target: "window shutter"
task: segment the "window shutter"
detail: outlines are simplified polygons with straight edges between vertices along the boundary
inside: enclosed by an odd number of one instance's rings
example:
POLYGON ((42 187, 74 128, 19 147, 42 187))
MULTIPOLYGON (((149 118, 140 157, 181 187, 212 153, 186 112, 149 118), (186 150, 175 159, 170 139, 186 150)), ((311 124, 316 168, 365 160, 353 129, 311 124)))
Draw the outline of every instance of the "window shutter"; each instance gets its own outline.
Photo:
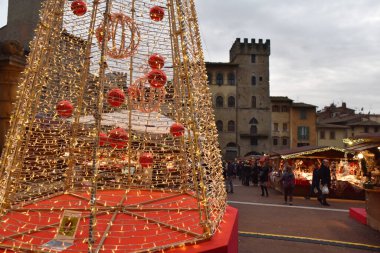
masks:
POLYGON ((302 138, 302 127, 298 127, 297 132, 298 140, 301 140, 302 138))

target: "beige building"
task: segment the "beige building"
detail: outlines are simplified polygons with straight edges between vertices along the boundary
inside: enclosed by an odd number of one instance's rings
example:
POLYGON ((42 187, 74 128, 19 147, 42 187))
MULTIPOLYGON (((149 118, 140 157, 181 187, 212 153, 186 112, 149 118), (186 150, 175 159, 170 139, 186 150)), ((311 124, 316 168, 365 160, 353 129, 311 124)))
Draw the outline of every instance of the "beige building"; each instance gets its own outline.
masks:
POLYGON ((316 124, 317 120, 316 113, 316 106, 304 103, 293 103, 290 111, 291 119, 290 121, 291 129, 290 148, 305 146, 313 146, 317 145, 317 137, 316 124))
POLYGON ((270 96, 272 113, 272 151, 281 150, 303 146, 312 145, 316 145, 317 141, 316 132, 316 106, 303 103, 295 103, 287 97, 277 96, 270 96))
POLYGON ((341 106, 338 106, 334 104, 325 107, 317 113, 318 117, 317 131, 318 135, 318 145, 326 145, 339 147, 343 148, 348 146, 342 141, 345 139, 354 137, 365 133, 368 134, 380 132, 380 115, 368 114, 361 114, 363 113, 356 114, 354 110, 347 107, 346 103, 343 102, 341 106))
POLYGON ((253 154, 260 154, 269 152, 271 149, 271 117, 269 93, 269 69, 270 41, 244 39, 243 41, 237 38, 230 50, 230 61, 226 63, 207 62, 206 65, 210 86, 213 96, 213 103, 215 111, 216 120, 216 124, 219 131, 219 141, 223 156, 227 159, 253 154))
POLYGON ((290 148, 291 131, 291 127, 290 123, 291 119, 290 109, 292 105, 293 101, 287 97, 277 96, 270 96, 271 103, 272 117, 272 151, 281 150, 290 148))

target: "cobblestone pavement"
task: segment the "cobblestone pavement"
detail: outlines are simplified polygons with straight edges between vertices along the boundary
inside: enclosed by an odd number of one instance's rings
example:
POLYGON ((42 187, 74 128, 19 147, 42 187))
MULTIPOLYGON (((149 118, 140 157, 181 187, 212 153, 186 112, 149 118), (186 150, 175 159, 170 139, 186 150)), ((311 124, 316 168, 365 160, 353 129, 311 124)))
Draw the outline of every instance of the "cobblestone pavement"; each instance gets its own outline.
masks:
POLYGON ((351 253, 380 252, 380 232, 376 231, 365 225, 361 224, 349 217, 349 207, 365 208, 365 201, 360 201, 333 199, 328 199, 330 206, 328 207, 323 206, 314 198, 307 200, 302 197, 295 197, 292 206, 285 205, 282 194, 273 189, 269 189, 269 197, 261 197, 261 192, 259 187, 251 186, 242 186, 240 182, 236 179, 234 182, 234 194, 228 194, 228 203, 239 210, 239 253, 248 253, 252 252, 265 253, 280 253, 292 252, 319 253, 323 252, 334 253, 351 253))

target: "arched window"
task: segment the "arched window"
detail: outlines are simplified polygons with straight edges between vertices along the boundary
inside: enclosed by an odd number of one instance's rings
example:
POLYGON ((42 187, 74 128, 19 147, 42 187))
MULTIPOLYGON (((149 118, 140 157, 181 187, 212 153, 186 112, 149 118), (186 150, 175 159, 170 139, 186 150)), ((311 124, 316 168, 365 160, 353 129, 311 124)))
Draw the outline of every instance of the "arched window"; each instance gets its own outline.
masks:
POLYGON ((225 146, 230 147, 237 147, 236 143, 232 142, 229 143, 225 146))
POLYGON ((223 81, 224 83, 223 78, 223 74, 221 73, 217 73, 216 78, 216 84, 219 85, 223 85, 223 81))
POLYGON ((251 99, 251 108, 256 108, 256 96, 252 96, 251 99))
POLYGON ((216 121, 216 127, 218 132, 222 132, 223 130, 223 122, 221 120, 217 120, 219 121, 216 121))
POLYGON ((229 73, 228 76, 228 84, 231 85, 235 85, 235 74, 233 73, 229 73))
POLYGON ((258 124, 258 123, 257 119, 253 117, 250 121, 249 124, 251 124, 250 127, 250 136, 251 136, 250 140, 250 144, 253 146, 257 146, 258 144, 258 136, 257 138, 258 129, 256 124, 258 124))
POLYGON ((224 101, 222 96, 217 96, 216 99, 216 107, 218 108, 222 108, 224 104, 224 101))
POLYGON ((256 85, 256 76, 254 75, 252 75, 251 80, 251 85, 256 85))
POLYGON ((212 74, 210 73, 208 73, 208 83, 211 84, 212 84, 212 74))
POLYGON ((250 121, 249 124, 258 124, 258 123, 257 119, 253 117, 250 121))
POLYGON ((235 97, 231 96, 229 96, 228 99, 228 107, 235 107, 235 97))
POLYGON ((234 132, 235 130, 235 122, 231 120, 229 121, 228 122, 228 131, 230 132, 234 132))

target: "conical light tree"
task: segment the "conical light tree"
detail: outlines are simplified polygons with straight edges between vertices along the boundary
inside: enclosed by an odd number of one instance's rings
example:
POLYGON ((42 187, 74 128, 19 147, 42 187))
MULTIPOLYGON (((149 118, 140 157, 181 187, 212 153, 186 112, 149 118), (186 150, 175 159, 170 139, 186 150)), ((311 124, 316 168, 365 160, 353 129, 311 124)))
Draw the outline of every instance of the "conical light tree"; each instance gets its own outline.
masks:
POLYGON ((18 96, 0 163, 0 252, 18 252, 23 251, 44 252, 153 252, 209 239, 216 231, 226 208, 226 195, 223 183, 220 153, 217 142, 217 136, 198 28, 196 12, 193 0, 70 0, 45 0, 28 61, 28 65, 20 81, 18 96))

